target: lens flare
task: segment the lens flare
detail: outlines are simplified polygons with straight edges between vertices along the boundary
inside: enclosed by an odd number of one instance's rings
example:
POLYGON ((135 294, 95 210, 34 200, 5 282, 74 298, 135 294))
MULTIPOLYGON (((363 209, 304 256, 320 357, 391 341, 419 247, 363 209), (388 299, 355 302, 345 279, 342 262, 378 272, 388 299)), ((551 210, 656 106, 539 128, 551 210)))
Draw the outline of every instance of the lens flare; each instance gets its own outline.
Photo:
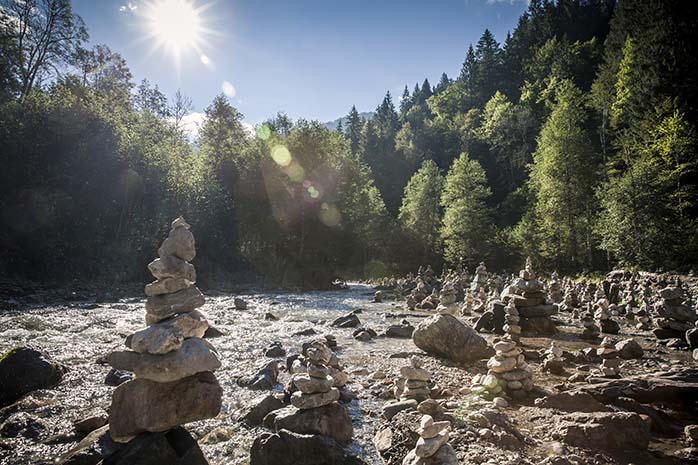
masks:
POLYGON ((292 159, 291 155, 289 151, 285 146, 281 145, 277 145, 272 148, 271 153, 272 158, 279 166, 285 167, 290 164, 292 159))

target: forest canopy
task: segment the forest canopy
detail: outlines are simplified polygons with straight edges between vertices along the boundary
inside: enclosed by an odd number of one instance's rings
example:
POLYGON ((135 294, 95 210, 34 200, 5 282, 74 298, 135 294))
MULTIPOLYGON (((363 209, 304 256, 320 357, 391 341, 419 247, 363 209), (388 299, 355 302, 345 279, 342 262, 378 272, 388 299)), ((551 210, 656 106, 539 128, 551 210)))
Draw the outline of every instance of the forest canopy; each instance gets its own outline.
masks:
POLYGON ((543 267, 568 272, 605 270, 618 265, 650 269, 689 269, 698 258, 696 145, 698 12, 691 3, 665 0, 533 0, 502 44, 486 29, 476 43, 464 47, 461 74, 407 86, 398 100, 388 92, 367 120, 352 106, 343 125, 331 130, 318 121, 292 120, 281 112, 250 132, 243 126, 243 116, 222 93, 209 104, 197 141, 190 141, 181 120, 191 109, 191 100, 180 92, 169 98, 147 79, 136 84, 125 60, 107 45, 88 46, 88 30, 68 0, 1 1, 0 6, 0 143, 3 168, 0 172, 0 276, 50 281, 76 278, 139 281, 170 220, 182 214, 197 231, 199 268, 204 282, 225 281, 231 273, 252 272, 282 286, 326 287, 334 278, 364 278, 409 271, 428 263, 435 267, 472 266, 483 259, 495 269, 511 269, 530 256, 543 267))

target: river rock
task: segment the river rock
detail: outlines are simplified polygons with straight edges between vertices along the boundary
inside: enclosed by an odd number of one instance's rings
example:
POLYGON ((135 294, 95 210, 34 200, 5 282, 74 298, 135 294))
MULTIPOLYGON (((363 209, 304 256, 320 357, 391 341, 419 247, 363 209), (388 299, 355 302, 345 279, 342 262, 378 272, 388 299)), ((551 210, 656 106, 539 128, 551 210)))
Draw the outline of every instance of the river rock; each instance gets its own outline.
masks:
POLYGON ((408 400, 386 403, 382 408, 382 413, 384 417, 388 420, 392 419, 395 415, 401 411, 406 410, 416 410, 419 404, 417 400, 413 399, 408 400))
POLYGON ((303 435, 281 429, 277 434, 265 433, 255 439, 250 450, 250 465, 328 465, 332 464, 353 465, 365 465, 363 461, 353 456, 349 455, 339 443, 331 438, 319 435, 303 435))
POLYGON ((460 363, 476 361, 490 356, 495 352, 488 346, 486 341, 471 328, 466 326, 453 316, 446 314, 439 314, 430 317, 419 323, 413 334, 413 341, 415 345, 426 352, 460 363))
POLYGON ((419 457, 425 458, 433 456, 439 448, 446 444, 450 436, 448 431, 441 431, 437 436, 430 438, 419 437, 415 449, 415 454, 419 457))
POLYGON ((403 460, 402 465, 457 465, 460 463, 457 458, 455 451, 450 444, 444 444, 433 456, 424 458, 417 456, 415 450, 411 450, 405 457, 403 460))
POLYGON ((60 382, 65 371, 64 367, 58 363, 51 361, 49 357, 36 349, 28 347, 20 347, 10 350, 0 357, 0 407, 9 405, 31 391, 53 387, 60 382))
POLYGON ((238 384, 244 387, 255 390, 268 390, 273 389, 277 382, 279 371, 278 364, 275 360, 267 363, 252 376, 247 378, 242 378, 238 380, 238 384))
POLYGON ((385 336, 391 338, 411 338, 413 334, 414 328, 409 322, 405 321, 400 324, 390 325, 385 332, 385 336))
POLYGON ((317 377, 312 377, 309 375, 304 373, 294 374, 292 380, 295 386, 302 392, 306 394, 311 394, 327 392, 334 386, 334 379, 330 376, 326 376, 321 378, 317 377))
POLYGON ((121 385, 114 390, 109 415, 109 427, 112 438, 118 442, 126 442, 142 432, 161 432, 189 422, 215 417, 219 413, 222 402, 222 389, 212 372, 203 372, 174 382, 160 383, 141 378, 137 378, 121 385))
POLYGON ((304 434, 318 434, 331 437, 339 442, 344 443, 351 442, 353 431, 352 423, 345 407, 335 402, 317 408, 305 409, 301 409, 291 406, 282 409, 275 412, 274 423, 274 428, 277 432, 283 429, 297 433, 304 434))
POLYGON ((644 351, 641 345, 634 339, 630 338, 630 339, 623 340, 616 343, 615 348, 618 352, 619 356, 624 359, 639 359, 643 357, 644 351))
POLYGON ((273 411, 281 409, 285 406, 282 400, 271 394, 266 394, 252 400, 245 408, 242 414, 238 419, 238 421, 244 421, 251 425, 260 425, 266 415, 273 411))
POLYGON ((330 391, 312 394, 305 394, 298 391, 291 396, 291 401, 292 405, 300 409, 312 409, 327 405, 338 400, 340 396, 340 393, 338 389, 333 387, 329 390, 330 391))
POLYGON ((339 317, 334 320, 331 324, 331 326, 342 328, 352 328, 357 326, 361 323, 357 315, 353 312, 344 315, 339 317))
POLYGON ((130 351, 124 351, 114 352, 107 357, 108 364, 117 369, 132 372, 138 377, 158 382, 165 383, 184 378, 200 372, 214 371, 220 367, 221 363, 213 346, 203 339, 194 338, 185 340, 180 349, 163 355, 143 354, 130 351))
POLYGON ((190 312, 204 305, 205 299, 200 290, 196 286, 192 286, 184 290, 171 294, 152 296, 148 298, 145 305, 149 324, 162 320, 176 314, 190 312))
POLYGON ((607 412, 609 409, 589 394, 584 392, 561 392, 561 393, 549 395, 535 400, 536 407, 543 408, 549 408, 567 412, 607 412))
POLYGON ((161 280, 167 278, 180 278, 192 282, 196 282, 196 274, 194 266, 191 264, 174 256, 167 256, 165 257, 156 259, 151 262, 148 267, 151 273, 156 279, 161 280))
POLYGON ((182 345, 185 339, 192 338, 202 338, 208 328, 208 323, 202 314, 196 310, 192 312, 181 314, 173 318, 152 325, 142 330, 135 333, 127 339, 127 347, 139 353, 164 354, 179 349, 182 345))

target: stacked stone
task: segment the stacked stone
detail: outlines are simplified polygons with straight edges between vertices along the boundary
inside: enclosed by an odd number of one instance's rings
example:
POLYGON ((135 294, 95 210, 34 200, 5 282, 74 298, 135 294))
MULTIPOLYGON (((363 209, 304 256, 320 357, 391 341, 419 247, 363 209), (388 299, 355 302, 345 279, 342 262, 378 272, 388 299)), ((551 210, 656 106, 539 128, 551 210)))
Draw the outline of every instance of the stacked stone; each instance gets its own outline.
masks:
POLYGON ((505 324, 503 328, 508 338, 516 342, 520 340, 521 333, 520 318, 519 313, 512 300, 510 300, 505 308, 505 324))
POLYGON ((400 368, 401 378, 397 380, 395 395, 397 399, 406 400, 414 399, 420 402, 430 397, 430 391, 428 384, 431 378, 430 372, 422 368, 422 365, 418 358, 413 356, 410 360, 410 364, 400 368))
POLYGON ((667 287, 658 291, 661 299, 655 306, 655 311, 659 314, 660 318, 655 321, 658 327, 654 332, 655 336, 659 339, 678 338, 683 340, 686 331, 693 328, 695 323, 698 319, 698 315, 692 307, 684 303, 684 290, 680 287, 667 287))
POLYGON ((520 271, 518 279, 504 291, 502 299, 512 301, 518 311, 520 319, 520 326, 524 332, 550 334, 556 331, 555 325, 550 317, 557 311, 556 307, 547 297, 544 291, 541 282, 537 280, 532 268, 531 261, 529 257, 526 262, 526 268, 520 271))
POLYGON ((595 317, 599 324, 602 333, 613 334, 618 334, 620 330, 619 323, 612 319, 612 312, 609 307, 609 300, 604 297, 599 299, 596 303, 595 317))
POLYGON ((488 375, 476 375, 473 379, 474 386, 473 391, 476 393, 493 397, 506 393, 513 398, 519 399, 524 398, 533 387, 532 371, 526 362, 523 354, 514 340, 504 339, 494 344, 495 354, 488 362, 488 375))
POLYGON ((439 296, 438 291, 434 288, 431 294, 422 300, 417 306, 417 308, 428 310, 433 310, 437 308, 439 303, 439 296))
MULTIPOLYGON (((414 310, 429 294, 429 289, 427 285, 422 278, 418 276, 415 288, 412 291, 408 296, 406 301, 407 305, 410 310, 414 310)), ((420 272, 421 274, 421 267, 420 272)))
POLYGON ((116 442, 127 442, 140 433, 149 432, 163 432, 185 423, 214 417, 219 413, 222 400, 222 390, 213 373, 221 365, 214 347, 202 338, 209 325, 202 314, 196 310, 204 304, 204 296, 195 285, 196 275, 194 267, 189 263, 195 256, 195 240, 186 221, 181 217, 173 221, 171 232, 158 250, 159 257, 147 266, 156 280, 146 286, 146 328, 131 335, 126 339, 126 346, 133 350, 112 352, 107 359, 108 363, 117 370, 133 372, 136 378, 121 385, 114 391, 109 416, 110 435, 116 442))
POLYGON ((635 328, 642 330, 649 330, 652 326, 650 318, 650 313, 648 309, 650 308, 649 304, 645 300, 638 310, 634 312, 635 328))
POLYGON ((462 315, 466 316, 471 315, 474 307, 475 300, 470 289, 465 290, 464 303, 461 309, 462 315))
POLYGON ((403 460, 402 465, 458 465, 458 460, 454 450, 448 442, 450 425, 450 421, 441 421, 435 422, 430 415, 424 415, 420 422, 420 426, 418 430, 419 438, 414 449, 409 452, 403 460))
POLYGON ((581 320, 584 328, 580 336, 584 339, 590 340, 594 340, 598 339, 600 330, 595 321, 594 316, 589 308, 588 311, 583 315, 581 320))
POLYGON ((558 280, 558 276, 555 271, 552 275, 550 284, 549 284, 548 288, 550 299, 555 303, 561 303, 563 295, 562 294, 561 285, 558 280))
POLYGON ((597 355, 603 359, 599 369, 603 377, 615 377, 619 375, 620 361, 619 354, 612 340, 608 338, 604 338, 601 343, 599 348, 597 350, 597 355))
POLYGON ((291 381, 297 391, 292 394, 291 399, 292 405, 301 410, 317 408, 330 404, 339 400, 341 392, 334 386, 335 381, 330 372, 329 364, 333 355, 325 343, 315 339, 305 351, 306 364, 304 372, 298 372, 294 374, 291 381))
POLYGON ((564 371, 564 367, 563 350, 559 347, 552 341, 549 348, 545 353, 545 357, 543 361, 543 370, 555 374, 562 374, 564 371))
POLYGON ((488 279, 486 266, 485 266, 484 262, 480 262, 475 271, 475 274, 472 281, 471 286, 471 290, 476 292, 483 288, 487 286, 488 279))
POLYGON ((447 282, 449 283, 444 284, 440 292, 439 297, 439 304, 436 309, 438 313, 443 313, 456 314, 458 309, 456 304, 457 298, 457 292, 456 288, 453 283, 447 282))

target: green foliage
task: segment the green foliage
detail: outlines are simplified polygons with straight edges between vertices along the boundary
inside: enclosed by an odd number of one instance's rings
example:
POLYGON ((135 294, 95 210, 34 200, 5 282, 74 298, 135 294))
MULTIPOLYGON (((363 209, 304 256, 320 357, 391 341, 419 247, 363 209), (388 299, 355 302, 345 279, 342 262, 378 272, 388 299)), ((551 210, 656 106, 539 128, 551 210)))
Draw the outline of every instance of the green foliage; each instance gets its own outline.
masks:
POLYGON ((486 205, 486 200, 491 194, 484 171, 478 162, 469 158, 467 153, 463 153, 453 164, 446 177, 445 184, 441 198, 441 205, 444 210, 443 222, 440 233, 444 248, 444 259, 449 266, 463 265, 472 266, 486 257, 488 250, 488 240, 491 233, 491 218, 489 210, 486 205))

